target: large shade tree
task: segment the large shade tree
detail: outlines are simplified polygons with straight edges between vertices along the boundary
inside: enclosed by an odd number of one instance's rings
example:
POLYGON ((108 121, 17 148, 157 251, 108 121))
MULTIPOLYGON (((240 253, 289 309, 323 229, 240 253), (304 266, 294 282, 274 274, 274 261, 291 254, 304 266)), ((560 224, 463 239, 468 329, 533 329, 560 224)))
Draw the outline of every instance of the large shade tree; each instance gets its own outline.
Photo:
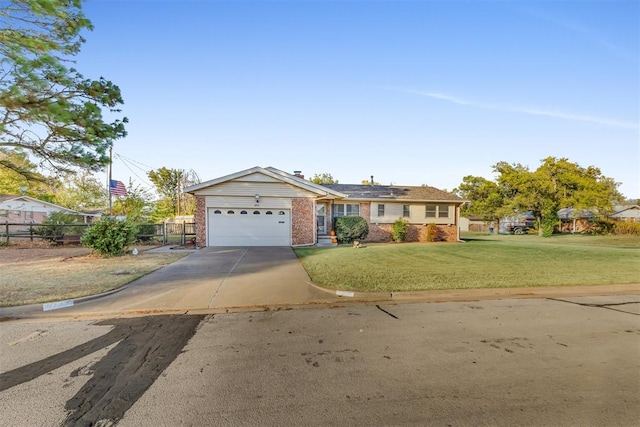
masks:
POLYGON ((622 201, 623 197, 616 188, 620 185, 611 178, 604 176, 600 170, 593 166, 583 167, 564 158, 546 157, 535 171, 521 164, 510 164, 506 162, 499 162, 492 167, 497 176, 494 184, 480 177, 467 177, 458 189, 459 194, 472 202, 467 211, 483 215, 501 217, 528 212, 536 217, 541 235, 550 235, 558 221, 558 210, 565 208, 573 208, 577 211, 588 210, 597 215, 605 216, 611 212, 614 203, 622 201))
POLYGON ((461 210, 461 215, 466 216, 472 215, 481 217, 485 221, 494 223, 494 230, 499 230, 499 220, 504 214, 504 207, 505 201, 500 191, 498 184, 485 178, 468 175, 463 178, 463 182, 456 188, 454 189, 454 193, 466 200, 470 201, 470 203, 465 204, 461 210))
MULTIPOLYGON (((59 172, 81 169, 97 171, 109 163, 109 149, 113 141, 126 135, 124 125, 126 117, 108 121, 103 117, 104 110, 116 116, 119 112, 118 106, 123 103, 119 87, 102 77, 96 80, 86 78, 72 67, 73 57, 79 53, 84 40, 81 33, 92 28, 92 24, 82 13, 81 0, 5 0, 0 8, 0 148, 25 152, 43 167, 59 172)), ((0 167, 28 177, 29 171, 20 162, 0 161, 0 167)))

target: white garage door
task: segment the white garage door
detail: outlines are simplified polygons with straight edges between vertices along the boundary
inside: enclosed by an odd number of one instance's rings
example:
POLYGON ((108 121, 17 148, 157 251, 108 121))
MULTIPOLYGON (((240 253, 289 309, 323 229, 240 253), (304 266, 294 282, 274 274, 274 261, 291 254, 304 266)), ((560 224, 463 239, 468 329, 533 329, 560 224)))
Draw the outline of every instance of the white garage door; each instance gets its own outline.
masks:
POLYGON ((209 208, 208 215, 208 246, 291 246, 290 233, 291 227, 289 210, 275 209, 220 208, 209 208))

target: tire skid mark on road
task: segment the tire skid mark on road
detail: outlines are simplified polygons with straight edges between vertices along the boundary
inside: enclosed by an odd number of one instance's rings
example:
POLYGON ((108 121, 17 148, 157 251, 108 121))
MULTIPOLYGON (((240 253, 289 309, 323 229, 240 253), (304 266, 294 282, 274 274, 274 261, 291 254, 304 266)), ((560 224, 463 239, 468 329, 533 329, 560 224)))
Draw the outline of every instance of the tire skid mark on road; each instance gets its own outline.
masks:
POLYGON ((65 424, 70 426, 87 425, 94 425, 102 419, 115 423, 122 418, 127 410, 135 403, 182 351, 184 347, 195 333, 205 316, 199 315, 160 315, 146 317, 111 319, 96 323, 100 326, 107 325, 115 326, 110 332, 68 350, 13 370, 0 374, 0 392, 29 381, 106 347, 116 344, 103 358, 91 366, 92 378, 64 405, 68 413, 65 424))

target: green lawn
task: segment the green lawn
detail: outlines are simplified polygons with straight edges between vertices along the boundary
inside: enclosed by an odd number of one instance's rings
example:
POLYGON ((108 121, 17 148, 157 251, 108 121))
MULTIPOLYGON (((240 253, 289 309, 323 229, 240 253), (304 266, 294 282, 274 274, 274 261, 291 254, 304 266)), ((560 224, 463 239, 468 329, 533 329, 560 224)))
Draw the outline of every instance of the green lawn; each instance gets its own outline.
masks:
POLYGON ((492 236, 467 234, 463 236, 465 243, 407 243, 367 244, 358 249, 348 246, 340 246, 336 248, 299 248, 295 250, 314 283, 329 288, 359 291, 404 291, 477 288, 590 285, 640 283, 640 236, 603 236, 559 235, 548 238, 526 235, 521 236, 505 235, 492 236))

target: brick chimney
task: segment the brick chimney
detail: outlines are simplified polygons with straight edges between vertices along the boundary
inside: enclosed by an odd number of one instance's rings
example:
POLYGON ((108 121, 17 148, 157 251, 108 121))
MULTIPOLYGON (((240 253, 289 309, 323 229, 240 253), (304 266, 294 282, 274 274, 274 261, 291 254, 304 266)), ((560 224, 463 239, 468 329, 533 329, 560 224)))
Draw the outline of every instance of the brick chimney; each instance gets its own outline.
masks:
POLYGON ((294 171, 294 176, 298 177, 299 178, 304 179, 304 175, 302 175, 302 171, 294 171))

